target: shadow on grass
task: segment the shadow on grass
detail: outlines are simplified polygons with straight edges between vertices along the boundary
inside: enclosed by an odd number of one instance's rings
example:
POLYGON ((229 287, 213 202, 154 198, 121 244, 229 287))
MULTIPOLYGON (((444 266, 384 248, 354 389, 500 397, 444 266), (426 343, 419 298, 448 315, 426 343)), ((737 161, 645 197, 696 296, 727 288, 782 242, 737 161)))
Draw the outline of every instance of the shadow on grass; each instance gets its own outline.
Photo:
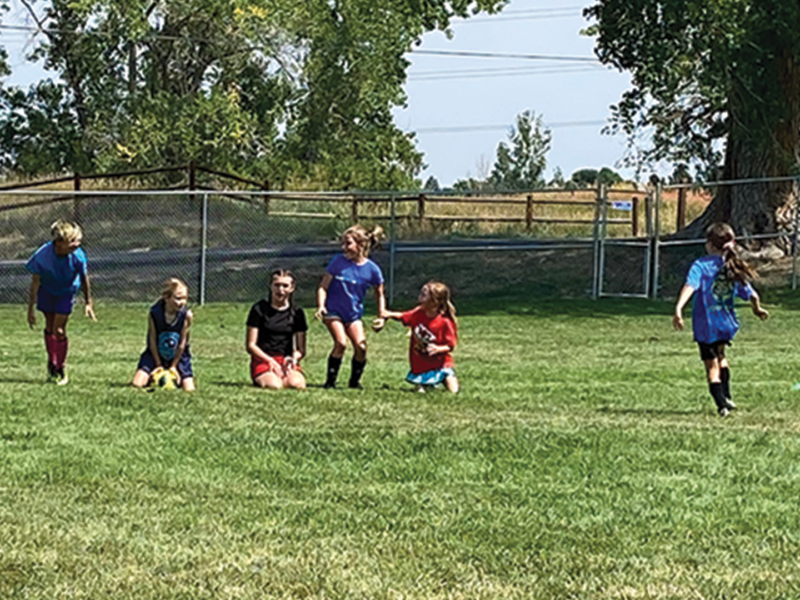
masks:
POLYGON ((670 416, 696 416, 703 413, 702 409, 699 413, 697 409, 686 410, 670 409, 636 408, 599 408, 598 412, 610 414, 623 415, 661 416, 669 415, 670 416))

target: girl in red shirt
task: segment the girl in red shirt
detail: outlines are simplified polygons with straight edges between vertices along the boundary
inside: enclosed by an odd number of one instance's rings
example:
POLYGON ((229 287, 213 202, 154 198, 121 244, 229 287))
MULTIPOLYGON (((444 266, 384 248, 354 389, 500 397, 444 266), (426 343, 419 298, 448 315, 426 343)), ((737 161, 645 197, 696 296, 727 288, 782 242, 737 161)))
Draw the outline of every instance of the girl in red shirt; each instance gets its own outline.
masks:
POLYGON ((411 329, 411 335, 409 351, 410 370, 405 380, 417 386, 418 391, 423 392, 429 387, 444 383, 449 391, 455 393, 459 391, 459 384, 455 374, 452 354, 457 342, 457 327, 455 317, 455 308, 451 302, 449 289, 443 282, 431 281, 422 287, 418 299, 420 305, 407 312, 397 312, 385 311, 379 316, 383 319, 395 319, 411 329))

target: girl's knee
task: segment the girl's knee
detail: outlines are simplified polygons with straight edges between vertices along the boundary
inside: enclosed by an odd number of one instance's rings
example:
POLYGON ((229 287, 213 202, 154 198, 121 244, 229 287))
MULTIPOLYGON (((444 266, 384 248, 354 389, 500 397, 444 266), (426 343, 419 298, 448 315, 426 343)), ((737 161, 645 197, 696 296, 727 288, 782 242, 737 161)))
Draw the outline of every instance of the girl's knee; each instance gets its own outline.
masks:
POLYGON ((445 385, 448 390, 453 393, 458 393, 460 389, 459 382, 455 376, 450 376, 445 379, 445 385))

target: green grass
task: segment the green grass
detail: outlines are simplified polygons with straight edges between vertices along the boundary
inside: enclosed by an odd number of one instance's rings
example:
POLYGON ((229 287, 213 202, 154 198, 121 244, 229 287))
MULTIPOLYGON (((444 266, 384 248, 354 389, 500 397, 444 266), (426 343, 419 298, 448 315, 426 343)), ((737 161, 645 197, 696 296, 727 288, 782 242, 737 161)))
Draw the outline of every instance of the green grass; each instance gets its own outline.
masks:
MULTIPOLYGON (((363 393, 344 389, 270 393, 249 387, 243 325, 248 305, 197 306, 193 344, 199 392, 145 392, 126 387, 144 343, 146 305, 99 304, 97 324, 76 315, 70 323, 70 386, 45 385, 41 331, 28 331, 23 306, 0 306, 0 598, 194 598, 788 598, 800 596, 800 513, 796 508, 800 490, 800 394, 789 389, 799 377, 795 333, 800 325, 800 303, 788 293, 766 297, 773 318, 762 325, 741 308, 743 328, 730 352, 737 412, 727 420, 716 418, 691 334, 672 332, 668 304, 625 301, 495 302, 460 307, 461 344, 455 356, 463 393, 414 394, 404 385, 406 338, 397 324, 370 338, 370 358, 363 393)), ((313 322, 306 371, 312 386, 321 382, 330 341, 321 324, 313 322)))

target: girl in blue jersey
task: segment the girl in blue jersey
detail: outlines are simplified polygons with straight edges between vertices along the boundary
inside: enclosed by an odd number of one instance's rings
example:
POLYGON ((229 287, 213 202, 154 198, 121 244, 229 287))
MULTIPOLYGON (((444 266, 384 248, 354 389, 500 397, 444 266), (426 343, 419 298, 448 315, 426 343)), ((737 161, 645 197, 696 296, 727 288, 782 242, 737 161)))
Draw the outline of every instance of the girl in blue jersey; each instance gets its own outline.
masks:
POLYGON ((729 365, 725 355, 725 348, 731 341, 740 327, 734 309, 734 296, 750 302, 754 314, 762 320, 768 319, 768 312, 761 307, 759 297, 750 282, 757 276, 753 268, 737 256, 735 248, 735 236, 732 228, 726 223, 716 223, 709 227, 705 246, 708 255, 696 260, 692 265, 675 307, 673 324, 676 331, 684 328, 683 308, 694 294, 692 317, 694 340, 698 343, 700 354, 705 366, 709 390, 720 416, 726 416, 737 406, 731 401, 729 365))
POLYGON ((29 296, 27 321, 32 329, 36 323, 36 308, 45 315, 44 339, 48 360, 48 378, 60 385, 68 384, 68 378, 65 372, 65 363, 68 350, 68 339, 66 333, 66 325, 72 311, 76 294, 82 287, 85 300, 85 315, 96 321, 93 306, 85 252, 80 247, 82 240, 82 230, 77 224, 59 219, 51 227, 52 240, 38 248, 28 261, 26 267, 32 274, 29 296))
POLYGON ((146 349, 141 355, 132 383, 133 387, 144 388, 151 382, 154 372, 159 369, 172 370, 178 374, 178 383, 184 391, 194 391, 195 387, 191 359, 189 337, 192 320, 192 313, 186 306, 188 299, 188 286, 180 279, 170 278, 164 284, 161 297, 149 310, 146 349))
POLYGON ((336 255, 329 264, 319 286, 317 295, 318 307, 315 316, 323 321, 333 338, 334 346, 328 358, 325 388, 334 388, 349 338, 354 347, 349 384, 349 388, 361 388, 360 382, 366 363, 367 344, 362 320, 364 296, 370 287, 374 288, 379 315, 385 313, 384 278, 380 267, 368 258, 370 251, 377 245, 383 230, 378 226, 369 232, 359 224, 347 229, 342 236, 342 254, 336 255))

